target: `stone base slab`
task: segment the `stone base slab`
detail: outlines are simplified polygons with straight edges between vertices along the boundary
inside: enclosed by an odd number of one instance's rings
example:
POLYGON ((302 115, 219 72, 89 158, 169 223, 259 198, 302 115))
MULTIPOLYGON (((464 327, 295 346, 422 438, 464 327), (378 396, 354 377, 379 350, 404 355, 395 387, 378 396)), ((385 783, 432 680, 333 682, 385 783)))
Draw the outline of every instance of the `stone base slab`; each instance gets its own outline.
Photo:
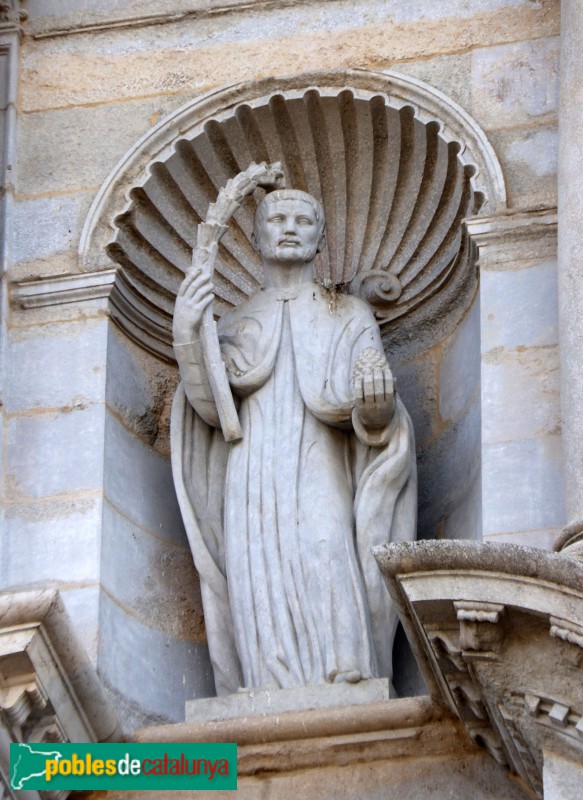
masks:
POLYGON ((185 709, 185 721, 190 722, 232 719, 250 716, 277 714, 289 712, 357 705, 385 701, 396 698, 395 690, 388 679, 379 678, 359 682, 355 684, 343 683, 312 686, 283 690, 242 690, 237 694, 187 701, 185 709))
MULTIPOLYGON (((246 800, 364 800, 418 800, 423 797, 437 800, 500 800, 524 800, 523 791, 504 770, 474 744, 464 730, 462 723, 426 696, 279 713, 262 713, 229 719, 190 722, 146 728, 136 732, 132 739, 146 743, 235 741, 238 746, 238 800, 246 800)), ((208 791, 90 793, 85 800, 205 800, 230 800, 232 792, 208 791)))

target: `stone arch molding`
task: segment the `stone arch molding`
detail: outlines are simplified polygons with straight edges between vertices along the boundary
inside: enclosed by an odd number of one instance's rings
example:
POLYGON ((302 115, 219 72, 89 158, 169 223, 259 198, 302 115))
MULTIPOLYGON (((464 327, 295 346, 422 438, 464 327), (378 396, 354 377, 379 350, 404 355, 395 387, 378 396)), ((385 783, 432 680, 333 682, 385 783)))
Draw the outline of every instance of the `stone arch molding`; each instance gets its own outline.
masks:
MULTIPOLYGON (((190 260, 198 225, 222 184, 253 161, 282 161, 288 186, 307 190, 322 200, 326 211, 328 248, 317 264, 317 278, 325 285, 360 294, 371 303, 381 327, 415 314, 431 302, 437 315, 449 294, 442 289, 472 267, 472 249, 462 221, 482 209, 494 214, 506 206, 504 179, 496 156, 480 127, 452 100, 420 81, 399 75, 350 70, 236 84, 199 97, 156 126, 126 154, 103 185, 92 206, 82 235, 80 255, 83 268, 91 272, 117 263, 116 279, 110 299, 111 315, 129 335, 158 356, 172 360, 171 325, 175 295, 190 260)), ((221 243, 214 278, 216 315, 247 298, 262 281, 261 264, 250 242, 256 195, 241 208, 221 243)))

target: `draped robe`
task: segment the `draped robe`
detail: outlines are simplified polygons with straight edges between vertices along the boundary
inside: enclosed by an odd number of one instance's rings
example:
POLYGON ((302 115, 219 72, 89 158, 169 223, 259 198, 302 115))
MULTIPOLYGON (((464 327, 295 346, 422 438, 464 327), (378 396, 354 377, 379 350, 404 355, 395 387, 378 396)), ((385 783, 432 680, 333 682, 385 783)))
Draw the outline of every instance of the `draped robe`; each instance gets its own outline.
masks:
POLYGON ((374 544, 414 539, 416 522, 416 475, 412 423, 398 397, 394 415, 384 431, 367 431, 355 417, 352 373, 355 361, 365 348, 382 349, 379 329, 367 304, 349 295, 333 295, 314 283, 295 290, 264 288, 234 310, 224 314, 219 323, 219 339, 232 390, 240 400, 239 414, 244 438, 228 445, 204 409, 194 410, 201 369, 179 356, 182 380, 175 399, 172 421, 172 460, 177 493, 200 580, 210 652, 218 694, 249 688, 285 688, 329 682, 350 673, 353 679, 391 675, 391 651, 396 619, 370 549, 374 544))

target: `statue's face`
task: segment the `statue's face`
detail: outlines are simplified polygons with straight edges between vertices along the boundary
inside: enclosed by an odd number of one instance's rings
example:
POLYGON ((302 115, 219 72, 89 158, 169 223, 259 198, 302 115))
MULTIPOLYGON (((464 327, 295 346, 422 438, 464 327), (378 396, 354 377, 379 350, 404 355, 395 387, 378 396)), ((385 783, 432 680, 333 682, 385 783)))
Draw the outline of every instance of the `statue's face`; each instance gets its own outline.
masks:
POLYGON ((322 228, 311 205, 303 200, 293 199, 282 199, 269 202, 262 218, 256 224, 256 246, 265 260, 301 263, 306 263, 314 260, 322 234, 322 228))

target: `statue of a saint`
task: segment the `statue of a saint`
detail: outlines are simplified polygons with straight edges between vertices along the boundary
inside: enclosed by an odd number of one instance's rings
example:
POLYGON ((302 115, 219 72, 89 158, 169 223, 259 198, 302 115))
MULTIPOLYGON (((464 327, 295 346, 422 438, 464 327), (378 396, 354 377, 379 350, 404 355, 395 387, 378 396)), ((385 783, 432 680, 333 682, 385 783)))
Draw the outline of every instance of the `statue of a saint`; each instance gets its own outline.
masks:
POLYGON ((177 297, 174 319, 175 350, 182 380, 174 403, 172 436, 173 464, 177 492, 200 578, 209 646, 218 695, 246 688, 281 688, 391 676, 391 654, 396 618, 370 549, 375 544, 414 539, 416 522, 416 475, 413 432, 409 416, 397 395, 373 314, 365 302, 350 295, 331 292, 313 280, 313 261, 324 244, 324 211, 319 201, 302 191, 284 190, 269 192, 257 207, 253 242, 264 264, 265 285, 241 305, 223 314, 218 323, 219 342, 231 389, 238 405, 242 439, 228 444, 222 434, 201 343, 201 321, 213 294, 210 278, 197 268, 187 275, 177 297))

